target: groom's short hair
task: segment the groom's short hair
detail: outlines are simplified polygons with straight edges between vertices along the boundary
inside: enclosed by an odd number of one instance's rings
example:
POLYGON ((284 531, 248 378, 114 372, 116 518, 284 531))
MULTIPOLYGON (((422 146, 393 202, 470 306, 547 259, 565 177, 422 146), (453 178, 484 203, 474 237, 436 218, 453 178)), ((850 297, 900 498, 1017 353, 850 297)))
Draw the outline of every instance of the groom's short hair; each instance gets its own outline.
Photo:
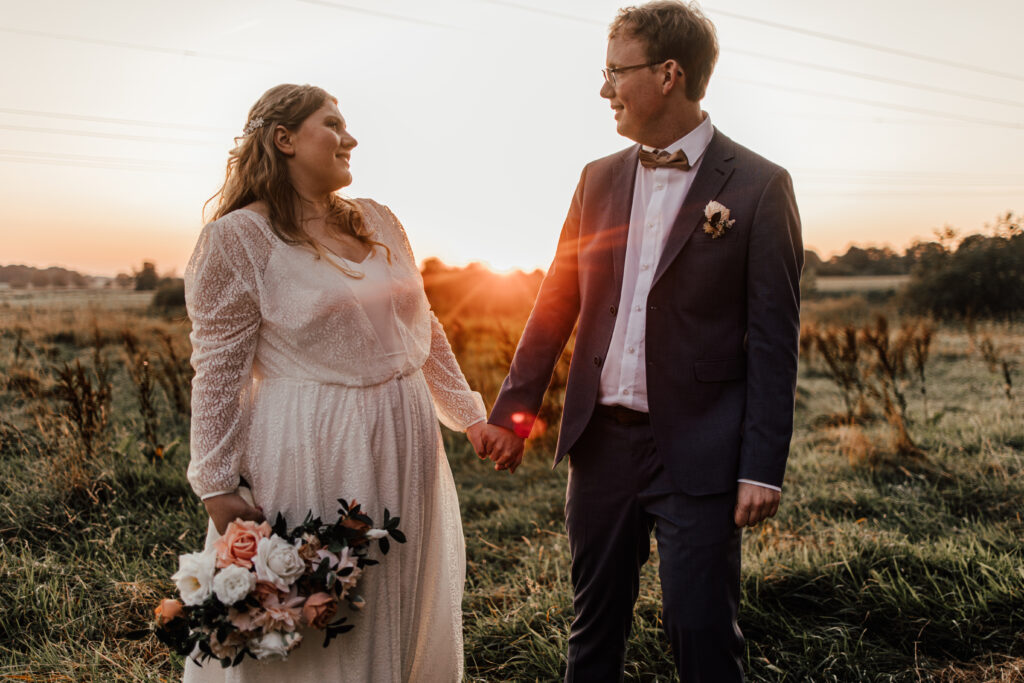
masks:
POLYGON ((621 8, 609 28, 609 39, 620 34, 632 36, 645 42, 649 61, 658 62, 673 59, 679 63, 685 73, 687 98, 692 101, 698 101, 703 98, 712 72, 717 60, 719 50, 715 27, 694 2, 688 4, 678 0, 655 0, 642 5, 621 8))

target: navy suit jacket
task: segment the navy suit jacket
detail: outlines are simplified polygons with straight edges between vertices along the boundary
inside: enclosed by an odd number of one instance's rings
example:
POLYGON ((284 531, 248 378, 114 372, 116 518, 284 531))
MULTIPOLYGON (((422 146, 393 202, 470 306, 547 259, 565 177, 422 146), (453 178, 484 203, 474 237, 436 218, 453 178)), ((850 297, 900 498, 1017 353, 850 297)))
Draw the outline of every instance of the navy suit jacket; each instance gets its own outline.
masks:
MULTIPOLYGON (((734 490, 740 478, 781 486, 791 439, 799 336, 799 281, 803 258, 800 223, 790 177, 784 169, 732 141, 716 129, 665 245, 647 301, 645 354, 649 412, 656 448, 679 489, 693 496, 734 490), (705 206, 714 199, 729 209, 735 224, 716 240, 703 231, 705 206)), ((600 375, 617 315, 639 148, 638 144, 585 166, 559 239, 556 255, 545 277, 489 421, 511 429, 525 416, 536 416, 554 367, 576 326, 577 333, 564 400, 555 465, 566 455, 587 457, 572 451, 597 405, 600 375)))

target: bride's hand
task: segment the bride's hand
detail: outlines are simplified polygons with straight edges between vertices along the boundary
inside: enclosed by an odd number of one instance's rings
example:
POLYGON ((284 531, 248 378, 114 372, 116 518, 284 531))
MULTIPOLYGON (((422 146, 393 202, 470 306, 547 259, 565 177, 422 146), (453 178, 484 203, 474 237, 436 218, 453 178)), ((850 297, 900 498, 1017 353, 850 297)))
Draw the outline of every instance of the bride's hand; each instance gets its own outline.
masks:
POLYGON ((250 521, 261 522, 265 520, 262 510, 249 504, 238 492, 232 492, 211 497, 203 501, 207 511, 218 533, 223 535, 228 524, 239 518, 250 521))
POLYGON ((483 434, 487 425, 486 421, 482 421, 474 424, 466 428, 466 434, 474 450, 482 460, 489 454, 485 451, 485 444, 483 438, 483 434))

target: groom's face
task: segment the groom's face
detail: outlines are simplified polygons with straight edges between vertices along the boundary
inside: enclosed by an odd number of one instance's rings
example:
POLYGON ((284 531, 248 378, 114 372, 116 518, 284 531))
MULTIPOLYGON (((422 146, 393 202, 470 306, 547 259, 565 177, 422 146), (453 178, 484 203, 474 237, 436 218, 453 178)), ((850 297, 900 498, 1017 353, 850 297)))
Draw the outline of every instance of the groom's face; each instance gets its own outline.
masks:
MULTIPOLYGON (((609 100, 617 125, 617 133, 637 142, 648 144, 656 122, 662 114, 665 104, 662 91, 663 79, 660 70, 649 67, 643 67, 617 72, 614 77, 614 82, 605 82, 600 91, 601 96, 609 100)), ((607 53, 606 66, 610 69, 646 64, 649 60, 645 42, 627 33, 621 32, 609 39, 607 53)))

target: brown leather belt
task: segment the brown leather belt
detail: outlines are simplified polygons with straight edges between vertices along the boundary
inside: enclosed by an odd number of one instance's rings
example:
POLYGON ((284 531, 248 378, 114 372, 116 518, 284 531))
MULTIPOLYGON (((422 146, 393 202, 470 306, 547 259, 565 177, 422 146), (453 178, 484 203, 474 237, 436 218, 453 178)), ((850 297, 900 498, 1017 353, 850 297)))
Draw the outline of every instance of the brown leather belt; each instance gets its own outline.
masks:
POLYGON ((649 424, 650 420, 648 413, 638 411, 618 405, 608 405, 598 404, 595 409, 596 414, 624 425, 632 425, 649 424))

